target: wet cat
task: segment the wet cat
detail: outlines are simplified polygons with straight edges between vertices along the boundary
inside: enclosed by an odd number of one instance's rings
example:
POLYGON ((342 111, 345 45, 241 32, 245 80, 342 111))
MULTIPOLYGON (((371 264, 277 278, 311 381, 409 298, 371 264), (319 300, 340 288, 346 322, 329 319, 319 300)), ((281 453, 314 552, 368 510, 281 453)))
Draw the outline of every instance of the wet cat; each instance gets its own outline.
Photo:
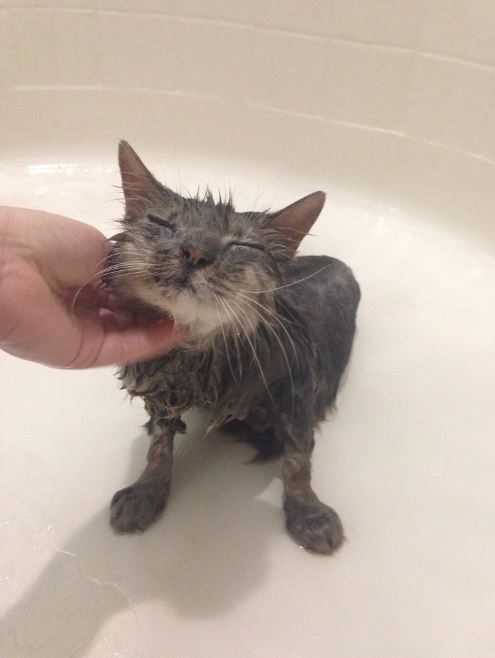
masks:
POLYGON ((186 198, 158 183, 126 141, 120 143, 119 160, 126 206, 121 232, 115 238, 104 283, 111 291, 131 304, 174 319, 188 328, 185 343, 162 357, 122 367, 119 374, 130 395, 143 397, 150 418, 146 426, 151 440, 147 465, 137 482, 113 495, 110 521, 117 531, 130 532, 147 528, 165 508, 170 491, 174 434, 186 431, 180 415, 193 406, 207 411, 210 427, 224 427, 248 434, 261 458, 282 455, 283 503, 288 531, 298 544, 318 553, 331 553, 340 546, 345 535, 337 513, 318 499, 310 484, 310 462, 315 428, 335 400, 339 383, 351 352, 360 289, 350 269, 342 262, 326 256, 296 257, 296 249, 319 215, 326 197, 318 191, 277 212, 237 212, 230 199, 216 202, 209 192, 202 198, 186 198))

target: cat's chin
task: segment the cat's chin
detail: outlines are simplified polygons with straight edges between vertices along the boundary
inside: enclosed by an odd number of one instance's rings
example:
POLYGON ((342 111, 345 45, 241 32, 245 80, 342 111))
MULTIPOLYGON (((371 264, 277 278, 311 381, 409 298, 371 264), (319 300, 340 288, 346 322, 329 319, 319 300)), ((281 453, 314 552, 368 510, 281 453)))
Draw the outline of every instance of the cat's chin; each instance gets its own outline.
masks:
POLYGON ((237 303, 237 308, 226 299, 222 299, 217 295, 205 294, 204 290, 199 294, 191 287, 175 290, 170 295, 162 288, 158 289, 153 286, 136 286, 134 291, 135 297, 160 316, 170 318, 185 328, 188 339, 192 346, 203 345, 214 340, 218 334, 228 335, 233 333, 237 335, 254 332, 259 320, 259 314, 245 307, 241 310, 237 303))
POLYGON ((226 331, 230 326, 231 320, 222 305, 214 299, 200 299, 194 291, 189 289, 185 289, 173 296, 161 295, 153 300, 154 305, 160 312, 172 317, 176 323, 184 326, 190 339, 194 341, 203 341, 210 336, 212 337, 222 330, 226 331))

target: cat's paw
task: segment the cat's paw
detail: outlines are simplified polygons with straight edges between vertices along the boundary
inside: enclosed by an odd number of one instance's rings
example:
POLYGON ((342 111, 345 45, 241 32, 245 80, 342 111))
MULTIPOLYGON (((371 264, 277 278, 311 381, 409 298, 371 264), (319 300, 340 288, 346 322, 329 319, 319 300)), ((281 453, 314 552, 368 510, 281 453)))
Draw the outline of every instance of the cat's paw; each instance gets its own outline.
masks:
POLYGON ((118 532, 128 532, 143 531, 158 517, 165 507, 169 490, 169 486, 158 486, 154 484, 145 484, 137 483, 114 493, 111 503, 111 524, 118 532))
POLYGON ((336 512, 331 508, 318 500, 310 500, 294 496, 287 496, 284 501, 284 509, 286 516, 286 526, 289 533, 292 537, 301 547, 314 552, 324 554, 331 554, 341 546, 345 538, 342 524, 336 512))

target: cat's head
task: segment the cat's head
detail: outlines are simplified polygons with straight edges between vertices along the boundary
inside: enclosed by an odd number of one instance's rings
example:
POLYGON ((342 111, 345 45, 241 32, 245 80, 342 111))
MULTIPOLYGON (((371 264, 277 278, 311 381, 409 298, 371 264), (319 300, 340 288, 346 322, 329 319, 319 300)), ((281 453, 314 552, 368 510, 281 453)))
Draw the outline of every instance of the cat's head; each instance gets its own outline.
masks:
POLYGON ((186 198, 174 192, 157 181, 126 141, 119 144, 119 162, 126 208, 122 232, 115 236, 115 246, 110 257, 106 282, 113 291, 135 303, 141 304, 161 314, 171 315, 179 322, 188 326, 191 332, 199 336, 225 329, 239 331, 241 322, 246 330, 258 323, 260 309, 259 303, 265 304, 275 288, 283 284, 280 265, 293 257, 302 239, 310 229, 324 205, 325 194, 316 192, 277 212, 236 212, 230 200, 216 202, 208 191, 203 198, 186 198))

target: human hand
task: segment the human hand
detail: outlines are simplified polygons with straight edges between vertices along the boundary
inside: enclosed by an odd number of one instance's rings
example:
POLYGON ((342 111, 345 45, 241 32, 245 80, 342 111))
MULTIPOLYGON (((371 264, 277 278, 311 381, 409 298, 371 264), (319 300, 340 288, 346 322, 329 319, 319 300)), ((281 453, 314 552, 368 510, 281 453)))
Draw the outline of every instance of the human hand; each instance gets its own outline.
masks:
POLYGON ((168 320, 155 321, 124 309, 107 293, 98 287, 98 277, 82 290, 74 309, 70 308, 76 291, 102 269, 111 247, 105 236, 96 229, 82 222, 39 211, 0 207, 0 348, 13 355, 59 368, 85 368, 142 361, 167 351, 180 341, 181 335, 168 320))

